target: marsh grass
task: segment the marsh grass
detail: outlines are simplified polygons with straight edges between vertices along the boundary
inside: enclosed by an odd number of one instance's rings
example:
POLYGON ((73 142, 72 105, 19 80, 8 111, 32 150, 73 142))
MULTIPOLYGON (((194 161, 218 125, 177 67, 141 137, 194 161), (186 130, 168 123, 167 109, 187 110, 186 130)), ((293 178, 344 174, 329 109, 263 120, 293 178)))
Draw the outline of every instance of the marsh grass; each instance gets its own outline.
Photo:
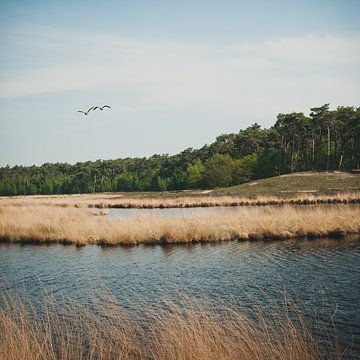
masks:
POLYGON ((186 301, 176 304, 168 300, 164 306, 146 307, 141 313, 125 311, 113 298, 105 296, 101 300, 95 299, 89 306, 69 299, 61 307, 49 296, 45 301, 43 307, 39 310, 24 300, 8 297, 0 310, 0 359, 30 360, 81 359, 180 359, 213 360, 232 359, 255 360, 330 359, 340 358, 335 343, 328 342, 325 348, 313 337, 299 311, 295 307, 278 310, 270 315, 259 307, 250 315, 241 309, 219 304, 212 306, 205 306, 186 301))
POLYGON ((307 193, 301 194, 293 194, 285 197, 272 195, 260 195, 250 198, 243 195, 207 195, 175 196, 169 193, 166 195, 158 196, 150 194, 136 195, 129 196, 124 194, 86 194, 72 195, 30 196, 0 197, 0 206, 48 206, 65 207, 88 208, 141 208, 145 209, 160 208, 178 208, 211 207, 221 206, 230 207, 253 206, 282 205, 288 204, 293 205, 328 204, 353 204, 360 203, 360 191, 354 191, 352 192, 344 192, 331 195, 323 195, 307 193))
POLYGON ((66 208, 46 206, 12 206, 0 207, 0 240, 14 242, 30 242, 45 243, 49 242, 70 243, 81 245, 89 244, 112 245, 122 244, 126 245, 144 243, 179 243, 269 239, 284 239, 304 237, 341 236, 348 234, 355 234, 360 232, 360 212, 358 206, 340 205, 299 207, 287 206, 251 207, 238 208, 229 210, 225 209, 215 214, 183 216, 175 217, 140 215, 128 219, 116 218, 109 218, 105 216, 94 216, 94 212, 87 208, 66 208))

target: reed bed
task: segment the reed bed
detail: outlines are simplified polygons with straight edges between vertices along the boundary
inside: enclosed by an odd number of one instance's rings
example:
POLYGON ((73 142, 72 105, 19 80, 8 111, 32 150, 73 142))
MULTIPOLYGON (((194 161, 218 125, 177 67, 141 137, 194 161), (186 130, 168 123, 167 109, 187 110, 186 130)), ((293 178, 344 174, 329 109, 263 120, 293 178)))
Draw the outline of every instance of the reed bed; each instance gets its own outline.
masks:
POLYGON ((358 206, 342 205, 297 207, 286 205, 285 206, 253 207, 247 207, 232 209, 224 209, 215 214, 172 217, 143 215, 127 218, 111 218, 104 216, 94 216, 94 211, 86 208, 79 209, 43 206, 10 206, 0 207, 0 237, 1 241, 49 243, 54 242, 82 245, 89 244, 112 245, 120 244, 125 245, 145 243, 174 243, 207 242, 237 240, 281 239, 305 237, 338 236, 360 233, 360 212, 358 206))
POLYGON ((199 195, 193 194, 189 196, 184 195, 180 196, 167 195, 157 196, 146 194, 129 197, 128 195, 120 194, 96 194, 70 195, 30 196, 0 197, 0 206, 19 206, 40 205, 64 207, 114 208, 181 208, 204 207, 229 206, 253 206, 282 205, 286 204, 295 205, 324 204, 337 204, 360 203, 360 191, 344 192, 331 195, 323 195, 307 193, 281 197, 277 196, 258 196, 254 198, 248 198, 243 196, 231 195, 199 195))
POLYGON ((240 309, 218 304, 210 308, 190 303, 177 305, 168 301, 165 306, 147 307, 141 312, 126 312, 115 300, 95 301, 89 307, 68 299, 60 308, 55 301, 47 301, 39 311, 23 301, 11 299, 0 310, 0 358, 5 360, 10 359, 25 360, 110 359, 164 359, 213 360, 231 359, 254 360, 341 359, 340 352, 336 351, 336 346, 328 342, 324 349, 311 334, 298 311, 289 307, 270 316, 260 309, 250 314, 240 309))

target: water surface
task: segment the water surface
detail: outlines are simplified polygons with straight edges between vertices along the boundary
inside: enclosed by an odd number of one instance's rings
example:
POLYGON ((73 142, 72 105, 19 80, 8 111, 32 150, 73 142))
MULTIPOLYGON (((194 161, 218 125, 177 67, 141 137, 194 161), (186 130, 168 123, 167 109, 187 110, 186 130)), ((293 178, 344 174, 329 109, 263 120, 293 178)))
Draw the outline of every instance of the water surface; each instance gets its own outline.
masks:
POLYGON ((271 313, 278 303, 282 307, 288 297, 299 307, 318 336, 329 332, 336 333, 342 346, 346 349, 346 358, 360 356, 360 236, 336 239, 241 242, 234 241, 229 243, 163 246, 103 247, 91 245, 80 248, 73 246, 53 245, 49 246, 9 244, 0 244, 0 289, 29 294, 36 301, 41 301, 45 291, 60 299, 63 293, 87 303, 89 291, 106 287, 124 307, 143 306, 144 302, 155 304, 161 302, 165 296, 175 300, 184 294, 193 299, 206 299, 211 302, 226 302, 239 307, 252 308, 256 302, 271 313))

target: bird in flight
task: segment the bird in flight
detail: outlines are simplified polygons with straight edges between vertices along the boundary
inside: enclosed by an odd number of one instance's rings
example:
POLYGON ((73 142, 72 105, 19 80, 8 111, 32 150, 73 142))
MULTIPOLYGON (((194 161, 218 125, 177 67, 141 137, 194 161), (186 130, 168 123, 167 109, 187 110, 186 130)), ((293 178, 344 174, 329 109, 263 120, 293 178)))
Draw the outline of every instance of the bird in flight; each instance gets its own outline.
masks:
POLYGON ((85 114, 83 115, 88 115, 91 110, 95 108, 93 107, 92 106, 89 110, 85 111, 77 111, 79 112, 85 114))
POLYGON ((112 108, 108 105, 104 105, 101 107, 97 106, 93 108, 93 111, 97 110, 95 109, 100 109, 101 111, 105 108, 112 108))
POLYGON ((97 109, 100 109, 101 111, 105 108, 110 108, 108 109, 112 108, 108 105, 103 105, 102 107, 98 106, 92 107, 88 110, 86 111, 79 111, 81 110, 77 111, 84 114, 84 115, 88 115, 91 110, 93 111, 97 109))

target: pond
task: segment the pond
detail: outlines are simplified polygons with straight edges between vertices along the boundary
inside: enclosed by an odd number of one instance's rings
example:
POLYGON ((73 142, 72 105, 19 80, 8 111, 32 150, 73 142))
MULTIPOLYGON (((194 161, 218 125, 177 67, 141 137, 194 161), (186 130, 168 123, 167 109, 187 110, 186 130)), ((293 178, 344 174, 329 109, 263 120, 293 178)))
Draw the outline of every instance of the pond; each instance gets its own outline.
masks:
POLYGON ((88 301, 89 289, 107 288, 125 308, 161 302, 165 297, 175 300, 180 296, 186 296, 192 299, 205 299, 212 303, 222 302, 251 309, 257 303, 270 312, 274 306, 284 304, 284 299, 289 298, 299 307, 315 334, 336 333, 347 357, 360 355, 360 236, 352 236, 341 239, 330 239, 242 242, 237 241, 215 244, 199 244, 164 246, 104 247, 93 245, 82 247, 55 245, 48 246, 0 244, 0 289, 29 295, 35 302, 40 301, 45 292, 50 293, 60 300, 63 293, 84 302, 88 301))

